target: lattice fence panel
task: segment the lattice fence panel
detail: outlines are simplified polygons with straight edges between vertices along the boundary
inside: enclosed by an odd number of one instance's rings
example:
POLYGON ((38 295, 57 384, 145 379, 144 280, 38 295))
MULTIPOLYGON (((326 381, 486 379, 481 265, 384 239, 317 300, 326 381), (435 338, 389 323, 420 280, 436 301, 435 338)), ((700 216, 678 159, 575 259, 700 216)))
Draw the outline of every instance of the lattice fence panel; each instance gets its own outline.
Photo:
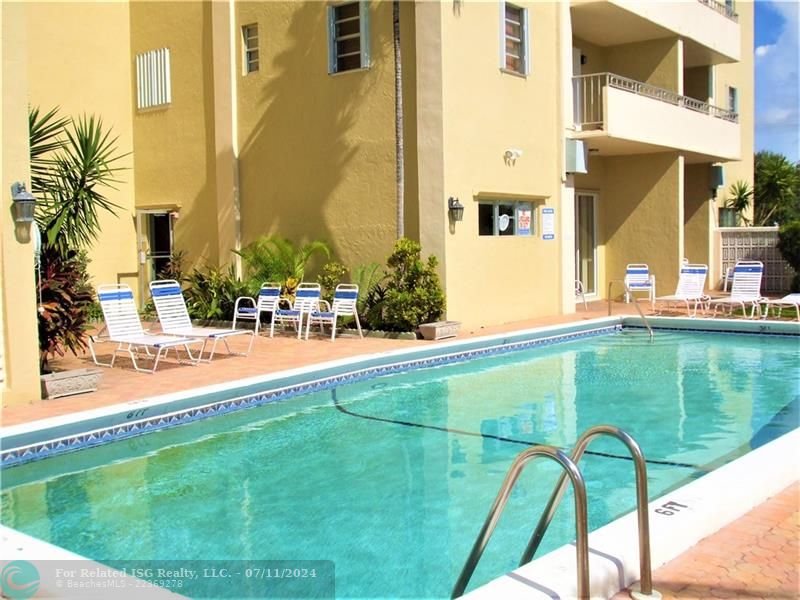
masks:
POLYGON ((751 228, 720 228, 721 252, 720 251, 722 273, 731 268, 740 260, 758 260, 764 264, 764 277, 762 283, 762 292, 769 292, 776 293, 788 291, 794 274, 793 270, 783 258, 777 248, 778 234, 778 227, 753 227, 751 228))

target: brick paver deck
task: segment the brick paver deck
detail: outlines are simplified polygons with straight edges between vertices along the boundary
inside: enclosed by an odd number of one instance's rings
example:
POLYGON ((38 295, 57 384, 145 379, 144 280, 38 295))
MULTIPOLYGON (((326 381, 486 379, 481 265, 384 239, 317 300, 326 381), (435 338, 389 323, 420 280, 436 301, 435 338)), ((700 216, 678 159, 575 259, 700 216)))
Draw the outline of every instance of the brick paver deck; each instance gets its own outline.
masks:
MULTIPOLYGON (((737 598, 800 598, 798 586, 798 540, 800 528, 798 521, 798 500, 800 485, 796 484, 729 525, 655 572, 655 587, 664 595, 664 599, 737 598)), ((165 361, 154 375, 134 372, 128 359, 121 358, 118 367, 105 370, 99 389, 93 393, 2 408, 2 425, 12 425, 153 396, 342 358, 406 348, 420 347, 431 342, 366 338, 362 340, 350 335, 338 338, 334 344, 320 338, 303 342, 284 334, 271 339, 263 336, 256 337, 253 353, 247 358, 225 355, 224 347, 212 363, 191 367, 165 361)), ((582 306, 575 315, 544 318, 461 332, 459 338, 513 331, 526 328, 590 319, 607 315, 606 302, 593 302, 585 312, 582 306)), ((52 362, 58 370, 92 366, 91 357, 69 357, 52 362)), ((636 314, 632 306, 616 303, 613 314, 636 314)), ((246 342, 243 336, 230 340, 234 350, 241 350, 246 342)), ((614 598, 628 598, 627 592, 622 592, 614 598)))
MULTIPOLYGON (((800 536, 800 484, 796 483, 742 517, 701 541, 691 549, 654 572, 653 587, 663 595, 663 600, 708 599, 726 598, 747 600, 764 599, 800 599, 800 584, 798 577, 800 554, 798 543, 800 536)), ((613 600, 623 600, 631 598, 626 590, 615 595, 613 600)))

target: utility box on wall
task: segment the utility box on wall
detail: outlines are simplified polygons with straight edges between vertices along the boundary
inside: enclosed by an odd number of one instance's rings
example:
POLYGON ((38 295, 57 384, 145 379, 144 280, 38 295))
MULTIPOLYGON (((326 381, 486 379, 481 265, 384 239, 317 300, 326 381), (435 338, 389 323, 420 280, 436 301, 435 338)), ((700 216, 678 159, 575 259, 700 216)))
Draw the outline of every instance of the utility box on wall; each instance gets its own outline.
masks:
POLYGON ((565 148, 566 156, 566 164, 565 171, 569 174, 584 174, 588 173, 588 144, 583 140, 567 139, 565 148))

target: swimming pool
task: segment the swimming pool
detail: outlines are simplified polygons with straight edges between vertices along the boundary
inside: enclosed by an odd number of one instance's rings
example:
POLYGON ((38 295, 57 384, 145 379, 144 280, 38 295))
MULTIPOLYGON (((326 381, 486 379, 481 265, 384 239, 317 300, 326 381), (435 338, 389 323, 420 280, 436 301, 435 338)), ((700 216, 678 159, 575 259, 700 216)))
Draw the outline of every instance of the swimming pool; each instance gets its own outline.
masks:
MULTIPOLYGON (((447 597, 511 459, 528 444, 545 443, 568 447, 584 429, 602 422, 617 424, 638 439, 648 459, 651 498, 682 484, 797 426, 795 407, 800 387, 798 339, 789 337, 659 332, 652 343, 641 331, 625 332, 364 380, 277 403, 5 470, 2 523, 73 551, 111 564, 120 559, 228 559, 233 558, 334 560, 337 597, 447 597)), ((513 568, 558 473, 551 466, 538 463, 525 474, 473 580, 474 586, 513 568)), ((621 445, 605 440, 596 442, 583 462, 590 502, 590 528, 596 528, 633 508, 633 472, 621 445)), ((574 537, 568 500, 548 531, 542 552, 565 543, 574 537)))

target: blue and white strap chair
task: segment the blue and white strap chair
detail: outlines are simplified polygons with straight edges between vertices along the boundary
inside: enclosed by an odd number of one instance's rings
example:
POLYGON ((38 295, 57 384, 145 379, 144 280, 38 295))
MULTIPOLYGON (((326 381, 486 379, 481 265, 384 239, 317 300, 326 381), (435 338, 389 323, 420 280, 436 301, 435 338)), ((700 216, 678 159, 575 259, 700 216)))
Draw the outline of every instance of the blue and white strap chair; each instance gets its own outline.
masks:
POLYGON ((336 327, 339 317, 353 317, 360 337, 364 338, 357 312, 357 304, 359 289, 357 284, 339 284, 335 289, 332 305, 324 300, 320 301, 320 307, 308 314, 306 333, 307 340, 312 324, 320 326, 320 330, 324 335, 324 326, 327 324, 331 326, 331 341, 335 341, 336 327))
POLYGON ((98 362, 93 343, 100 341, 93 336, 89 338, 89 346, 95 365, 113 367, 118 353, 128 354, 135 370, 152 373, 156 370, 161 359, 170 349, 174 349, 179 361, 178 348, 182 347, 194 365, 200 358, 193 356, 189 348, 190 344, 202 344, 202 341, 195 338, 151 334, 144 331, 134 301, 132 290, 126 284, 100 285, 97 294, 103 313, 108 335, 101 340, 116 343, 110 363, 98 362), (138 366, 137 357, 141 358, 142 351, 153 363, 151 370, 138 366), (150 352, 155 350, 155 356, 150 352))
POLYGON ((245 296, 237 298, 234 308, 233 324, 233 328, 236 328, 237 321, 242 320, 255 320, 255 334, 258 334, 262 313, 274 313, 279 306, 281 299, 280 294, 281 290, 281 286, 276 283, 267 282, 262 284, 257 299, 245 296))
POLYGON ((747 316, 747 304, 751 304, 750 318, 755 318, 756 312, 761 316, 760 302, 768 300, 761 295, 761 286, 763 275, 763 263, 759 261, 738 261, 734 267, 733 272, 733 279, 730 296, 709 300, 709 309, 712 305, 714 309, 712 316, 715 316, 719 307, 724 311, 727 307, 729 313, 740 306, 743 312, 747 316))
POLYGON ((655 288, 656 290, 655 276, 650 274, 648 264, 636 263, 626 265, 626 274, 624 280, 625 290, 625 299, 626 303, 630 302, 633 293, 638 292, 647 292, 652 308, 655 308, 655 288))
POLYGON ((704 293, 705 284, 708 272, 708 266, 703 264, 695 264, 683 263, 680 269, 679 278, 675 294, 666 296, 656 297, 654 301, 669 306, 683 304, 686 308, 688 314, 692 317, 696 317, 698 308, 702 306, 708 301, 708 296, 704 293))
POLYGON ((252 348, 255 333, 249 330, 196 327, 192 324, 179 283, 174 280, 159 280, 151 282, 149 286, 151 294, 163 332, 169 334, 195 338, 200 338, 203 342, 200 354, 199 360, 209 362, 213 359, 218 342, 222 339, 228 353, 244 356, 248 355, 252 348), (242 353, 232 352, 228 344, 227 337, 247 334, 251 338, 246 352, 242 353), (204 359, 203 354, 209 341, 213 342, 208 358, 204 359))
POLYGON ((270 337, 273 337, 276 323, 283 325, 290 324, 297 330, 297 338, 301 339, 303 324, 303 320, 313 311, 319 310, 321 291, 320 285, 316 283, 300 283, 296 290, 294 303, 288 308, 277 308, 274 313, 270 329, 270 337))
POLYGON ((797 321, 800 322, 800 293, 792 293, 778 299, 765 300, 766 305, 764 313, 761 317, 765 319, 768 318, 770 308, 773 308, 776 313, 776 318, 780 318, 783 307, 794 307, 797 317, 797 321))
POLYGON ((583 303, 585 310, 589 310, 585 296, 584 286, 580 280, 576 279, 575 282, 575 294, 576 302, 579 298, 583 303))

